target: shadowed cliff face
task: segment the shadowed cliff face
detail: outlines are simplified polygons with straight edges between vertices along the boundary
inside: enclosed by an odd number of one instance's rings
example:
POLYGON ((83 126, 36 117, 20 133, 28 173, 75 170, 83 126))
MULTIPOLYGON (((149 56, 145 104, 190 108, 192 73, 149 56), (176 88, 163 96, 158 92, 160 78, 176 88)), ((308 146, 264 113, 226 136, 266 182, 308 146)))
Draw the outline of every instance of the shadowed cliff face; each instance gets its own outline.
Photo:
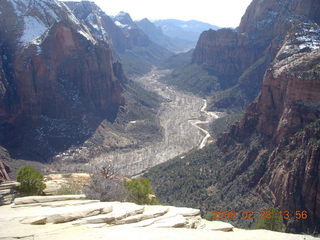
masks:
POLYGON ((66 130, 64 134, 56 136, 61 147, 65 148, 80 136, 78 140, 84 138, 88 133, 80 133, 78 129, 85 128, 94 129, 96 124, 106 118, 111 121, 116 117, 119 106, 124 103, 120 83, 125 81, 121 66, 113 61, 110 47, 106 43, 98 42, 91 34, 85 26, 81 24, 63 4, 53 0, 33 1, 4 0, 0 4, 0 19, 1 23, 0 30, 0 49, 1 53, 0 70, 0 121, 2 132, 1 140, 3 144, 16 149, 20 146, 27 148, 34 138, 38 138, 42 151, 46 152, 45 148, 52 148, 48 152, 59 150, 47 144, 45 139, 39 140, 47 134, 34 133, 36 126, 47 126, 56 121, 65 126, 66 130), (64 139, 69 137, 73 139, 64 144, 64 139))
POLYGON ((264 48, 258 44, 252 42, 250 38, 244 35, 239 34, 235 31, 231 29, 222 29, 217 31, 211 30, 205 32, 201 35, 193 55, 193 62, 204 65, 214 72, 214 74, 221 78, 221 85, 229 86, 235 83, 244 71, 260 58, 264 48))

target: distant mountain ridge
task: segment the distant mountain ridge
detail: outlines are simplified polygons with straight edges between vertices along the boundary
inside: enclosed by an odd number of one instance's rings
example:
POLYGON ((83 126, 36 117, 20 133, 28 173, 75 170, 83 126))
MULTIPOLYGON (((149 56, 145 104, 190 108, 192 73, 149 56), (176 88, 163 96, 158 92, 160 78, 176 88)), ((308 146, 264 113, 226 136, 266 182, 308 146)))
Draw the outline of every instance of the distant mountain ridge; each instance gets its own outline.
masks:
POLYGON ((146 18, 143 19, 139 21, 136 21, 136 23, 148 36, 151 40, 160 45, 173 52, 183 52, 189 49, 193 46, 191 46, 189 41, 175 38, 172 38, 164 34, 161 28, 157 26, 146 18))
POLYGON ((65 3, 72 11, 76 16, 78 18, 85 22, 86 24, 95 35, 95 36, 104 41, 107 40, 108 43, 114 47, 115 51, 115 58, 119 59, 123 65, 123 68, 128 77, 140 75, 150 71, 153 65, 156 65, 173 54, 172 52, 152 41, 137 25, 132 19, 128 13, 122 12, 113 17, 110 17, 103 12, 94 2, 84 1, 80 2, 66 1, 65 3))
POLYGON ((186 21, 174 19, 166 19, 162 20, 156 20, 152 22, 156 25, 156 26, 161 28, 164 34, 170 37, 170 38, 183 40, 189 42, 189 43, 192 49, 198 40, 199 37, 202 32, 210 29, 215 30, 219 29, 220 27, 199 21, 193 20, 186 21))

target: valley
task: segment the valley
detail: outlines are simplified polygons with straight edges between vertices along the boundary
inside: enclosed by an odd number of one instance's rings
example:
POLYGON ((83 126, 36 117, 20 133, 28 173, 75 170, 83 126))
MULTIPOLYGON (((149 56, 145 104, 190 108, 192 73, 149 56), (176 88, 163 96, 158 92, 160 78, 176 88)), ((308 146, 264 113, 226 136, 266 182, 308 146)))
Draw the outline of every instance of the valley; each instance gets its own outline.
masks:
MULTIPOLYGON (((320 62, 320 0, 252 0, 236 28, 223 28, 197 21, 184 21, 169 19, 155 21, 145 18, 139 21, 122 11, 116 15, 109 15, 93 1, 25 0, 0 0, 0 183, 19 178, 17 172, 23 166, 27 165, 41 171, 45 175, 51 173, 86 173, 93 178, 101 174, 104 180, 117 179, 121 187, 127 178, 145 177, 154 190, 143 196, 150 200, 159 199, 160 204, 197 208, 203 217, 210 218, 211 211, 264 211, 271 209, 308 212, 308 219, 279 219, 278 231, 318 235, 320 231, 320 62)), ((236 218, 228 220, 240 228, 260 228, 260 222, 250 218, 246 221, 236 218)), ((110 184, 96 180, 91 186, 110 184)), ((121 195, 122 191, 116 188, 115 193, 121 195)), ((96 192, 104 193, 101 187, 96 192)))
MULTIPOLYGON (((130 151, 123 151, 119 150, 109 153, 102 154, 92 160, 91 165, 98 165, 106 159, 113 161, 116 169, 121 175, 130 176, 136 176, 148 169, 175 157, 185 153, 195 148, 203 148, 209 141, 211 137, 206 128, 214 119, 218 118, 221 113, 208 112, 205 110, 207 105, 206 100, 189 93, 185 93, 165 84, 160 82, 159 79, 162 78, 170 72, 170 70, 159 70, 155 68, 145 75, 134 80, 141 84, 145 89, 156 93, 165 99, 160 108, 158 115, 159 122, 162 129, 162 133, 163 137, 161 141, 148 144, 141 148, 130 151)), ((131 121, 129 125, 137 124, 138 121, 131 121)))

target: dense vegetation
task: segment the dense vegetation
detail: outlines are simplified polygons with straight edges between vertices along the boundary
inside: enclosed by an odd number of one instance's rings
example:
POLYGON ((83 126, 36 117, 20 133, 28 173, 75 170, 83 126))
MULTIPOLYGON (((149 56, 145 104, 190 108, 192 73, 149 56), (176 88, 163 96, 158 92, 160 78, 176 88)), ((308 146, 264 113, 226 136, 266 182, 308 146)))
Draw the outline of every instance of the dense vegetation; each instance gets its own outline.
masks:
POLYGON ((254 229, 266 229, 268 230, 281 232, 284 230, 284 226, 282 217, 280 213, 277 209, 273 208, 270 208, 267 212, 269 213, 265 215, 265 216, 258 219, 254 226, 254 229))
POLYGON ((26 195, 40 195, 42 194, 44 189, 45 189, 44 178, 42 174, 40 172, 33 168, 29 166, 25 166, 21 167, 17 174, 17 180, 21 185, 19 188, 21 192, 22 193, 26 195))
POLYGON ((180 68, 174 69, 172 73, 162 79, 163 82, 176 86, 182 90, 191 92, 195 94, 204 95, 209 95, 220 88, 219 82, 217 77, 211 74, 207 71, 200 65, 194 64, 190 64, 180 68))
POLYGON ((128 50, 124 53, 120 54, 121 62, 122 62, 124 71, 128 77, 140 76, 150 71, 154 65, 157 65, 172 55, 172 53, 157 45, 152 42, 149 46, 139 47, 135 47, 132 49, 128 50))
POLYGON ((211 123, 210 128, 209 130, 212 136, 218 136, 223 133, 227 131, 228 131, 229 127, 241 119, 244 113, 243 111, 239 110, 237 111, 235 111, 229 112, 225 115, 217 119, 213 122, 211 123))
MULTIPOLYGON (((243 210, 266 210, 267 205, 257 194, 254 187, 257 180, 257 174, 261 173, 265 167, 267 159, 267 153, 263 154, 247 169, 242 164, 243 160, 247 163, 257 156, 260 148, 258 140, 251 145, 246 146, 247 151, 244 151, 239 145, 236 150, 229 154, 222 153, 215 144, 209 145, 203 149, 191 152, 182 159, 179 157, 175 158, 170 161, 157 166, 148 171, 144 176, 150 179, 153 183, 155 192, 162 203, 171 205, 192 207, 201 209, 202 214, 204 215, 213 210, 222 211, 235 211, 239 212, 243 210), (231 159, 239 159, 235 162, 231 159), (251 157, 246 159, 247 154, 251 157)), ((253 219, 244 220, 242 219, 236 219, 231 221, 239 227, 250 227, 253 223, 253 219)))
POLYGON ((128 179, 124 181, 124 186, 127 191, 129 195, 129 201, 142 205, 146 204, 148 205, 152 205, 159 204, 159 200, 156 197, 152 188, 151 184, 149 180, 145 178, 137 178, 133 179, 128 179))

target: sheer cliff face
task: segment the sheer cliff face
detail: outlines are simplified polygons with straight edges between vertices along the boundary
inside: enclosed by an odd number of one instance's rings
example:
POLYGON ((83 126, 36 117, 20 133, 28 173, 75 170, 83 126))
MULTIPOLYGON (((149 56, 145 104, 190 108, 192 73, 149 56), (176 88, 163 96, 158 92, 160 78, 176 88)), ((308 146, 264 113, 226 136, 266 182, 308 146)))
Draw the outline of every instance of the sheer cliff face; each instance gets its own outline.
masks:
POLYGON ((235 80, 250 66, 257 61, 264 49, 260 46, 252 42, 248 36, 239 34, 231 29, 222 29, 217 31, 211 30, 202 33, 199 40, 193 56, 193 62, 207 66, 219 77, 228 80, 230 78, 235 80))
MULTIPOLYGON (((235 142, 244 143, 237 158, 246 151, 247 143, 251 144, 258 139, 261 151, 268 151, 268 158, 265 166, 265 171, 260 174, 256 185, 258 193, 268 202, 275 204, 278 208, 291 211, 291 215, 298 210, 308 210, 308 218, 304 221, 293 219, 287 220, 287 231, 310 232, 319 231, 320 213, 320 145, 319 141, 320 125, 320 29, 319 22, 313 14, 313 9, 308 7, 308 1, 303 5, 299 5, 298 1, 291 1, 294 6, 302 6, 302 9, 295 8, 295 12, 306 14, 305 9, 312 16, 308 19, 306 15, 292 17, 289 22, 291 26, 287 29, 284 39, 274 59, 265 73, 260 93, 256 101, 250 105, 244 117, 240 123, 232 127, 230 132, 224 135, 219 139, 218 144, 223 151, 233 152, 232 147, 235 142)), ((255 14, 251 6, 247 12, 256 19, 260 19, 259 8, 255 14)), ((258 155, 251 163, 247 163, 247 168, 260 160, 258 155)), ((318 9, 320 5, 318 1, 312 8, 318 9)), ((241 175, 249 173, 245 171, 241 175)))
POLYGON ((304 125, 318 119, 317 108, 320 103, 320 94, 319 96, 320 84, 319 66, 320 60, 320 30, 319 25, 313 22, 301 23, 297 21, 292 32, 289 33, 285 41, 277 55, 270 69, 266 72, 261 92, 256 104, 256 113, 260 113, 257 128, 260 133, 273 139, 278 142, 288 134, 293 133, 304 125))
MULTIPOLYGON (((71 121, 83 120, 84 115, 91 115, 98 119, 113 119, 116 115, 118 107, 123 103, 120 82, 125 80, 120 66, 113 61, 110 47, 105 43, 98 42, 85 25, 81 24, 64 4, 54 0, 3 0, 0 4, 0 33, 0 49, 1 53, 0 68, 0 119, 1 127, 5 129, 9 125, 15 128, 21 127, 21 121, 31 124, 42 119, 51 119, 71 121)), ((9 134, 1 137, 4 142, 10 137, 10 131, 2 131, 9 134)))
POLYGON ((260 88, 263 76, 266 69, 277 53, 281 44, 285 37, 288 29, 291 27, 291 21, 297 17, 302 19, 306 18, 315 21, 319 21, 318 14, 319 10, 317 1, 311 0, 304 1, 300 0, 284 0, 280 1, 266 0, 254 0, 248 8, 239 26, 236 30, 224 29, 216 31, 210 30, 203 33, 200 37, 193 55, 193 62, 199 64, 206 66, 228 87, 238 84, 248 98, 252 100, 256 97, 260 88))
POLYGON ((227 30, 209 31, 202 33, 193 57, 193 61, 207 66, 219 76, 235 79, 242 86, 258 87, 257 81, 262 82, 261 91, 255 102, 250 105, 242 121, 232 127, 229 133, 222 135, 218 141, 218 145, 221 150, 233 156, 233 165, 237 166, 235 172, 240 178, 246 176, 252 179, 250 183, 242 182, 249 189, 254 185, 258 193, 268 202, 274 204, 279 208, 285 210, 290 210, 292 215, 296 210, 307 210, 309 215, 305 221, 291 219, 287 221, 287 231, 308 232, 319 231, 320 213, 320 150, 319 137, 320 127, 319 123, 320 115, 320 19, 319 14, 320 2, 312 0, 284 0, 280 1, 266 0, 254 0, 243 17, 240 26, 235 30, 227 30), (259 150, 255 157, 250 156, 249 146, 259 150), (262 165, 253 173, 248 170, 258 164, 262 165), (259 62, 265 62, 259 71, 254 70, 259 62), (263 160, 262 156, 265 152, 269 153, 267 160, 263 160), (244 156, 251 161, 242 160, 244 156))

